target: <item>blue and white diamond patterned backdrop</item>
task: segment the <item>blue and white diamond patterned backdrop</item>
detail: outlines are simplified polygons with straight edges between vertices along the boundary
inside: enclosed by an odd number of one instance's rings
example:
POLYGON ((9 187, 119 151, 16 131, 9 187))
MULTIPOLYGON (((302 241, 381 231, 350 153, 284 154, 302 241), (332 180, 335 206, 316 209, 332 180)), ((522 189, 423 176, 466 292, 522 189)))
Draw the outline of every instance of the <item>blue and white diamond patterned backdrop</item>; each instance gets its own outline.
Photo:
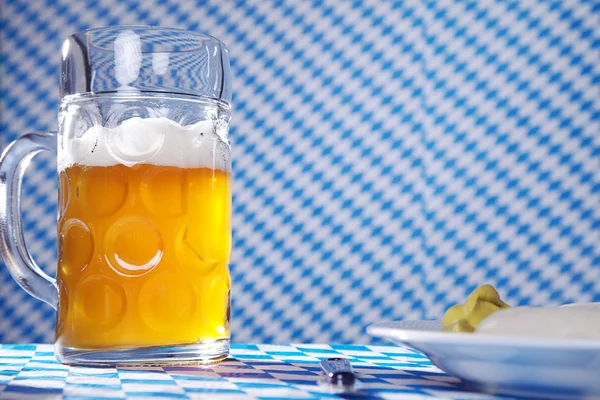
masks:
MULTIPOLYGON (((600 300, 600 147, 600 4, 597 0, 551 1, 488 1, 284 0, 190 1, 6 0, 2 7, 2 137, 4 144, 27 131, 53 129, 56 125, 59 50, 63 36, 89 27, 131 23, 172 26, 208 32, 222 39, 230 48, 234 78, 234 118, 231 132, 234 160, 233 332, 236 342, 368 342, 363 326, 381 319, 436 317, 480 283, 492 282, 512 304, 554 304, 566 302, 600 300)), ((47 157, 35 162, 25 187, 25 223, 30 246, 38 261, 51 273, 55 268, 55 178, 53 161, 47 157)), ((21 292, 3 267, 0 273, 0 342, 51 342, 53 310, 21 292)))

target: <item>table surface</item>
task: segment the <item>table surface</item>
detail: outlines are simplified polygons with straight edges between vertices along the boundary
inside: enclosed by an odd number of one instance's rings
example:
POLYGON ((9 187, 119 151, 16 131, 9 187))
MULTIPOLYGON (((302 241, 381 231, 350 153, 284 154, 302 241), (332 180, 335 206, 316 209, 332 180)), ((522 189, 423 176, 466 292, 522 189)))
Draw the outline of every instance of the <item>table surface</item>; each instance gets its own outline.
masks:
POLYGON ((495 397, 466 390, 457 380, 440 371, 422 354, 403 347, 340 345, 277 345, 233 344, 229 358, 222 363, 206 367, 192 366, 95 368, 62 365, 54 358, 53 345, 0 345, 0 399, 17 399, 122 398, 199 398, 222 399, 266 398, 305 399, 326 397, 335 398, 419 399, 424 398, 463 399, 491 399, 495 397), (350 360, 360 381, 357 391, 341 395, 320 383, 319 360, 329 357, 345 357, 350 360))

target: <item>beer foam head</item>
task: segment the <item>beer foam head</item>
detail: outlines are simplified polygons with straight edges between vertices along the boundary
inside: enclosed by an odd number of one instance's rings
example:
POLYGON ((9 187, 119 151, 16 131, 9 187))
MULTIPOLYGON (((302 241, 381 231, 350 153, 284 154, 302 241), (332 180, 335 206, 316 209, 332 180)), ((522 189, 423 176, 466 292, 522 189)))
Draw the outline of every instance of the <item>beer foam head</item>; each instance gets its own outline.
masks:
POLYGON ((139 164, 148 164, 160 166, 171 166, 185 168, 210 168, 225 171, 230 171, 229 146, 215 132, 215 127, 212 121, 206 120, 185 127, 166 118, 141 118, 135 117, 125 121, 115 128, 108 128, 96 125, 90 128, 81 136, 64 139, 59 156, 59 168, 63 169, 72 165, 95 166, 103 167, 121 164, 128 166, 139 164))

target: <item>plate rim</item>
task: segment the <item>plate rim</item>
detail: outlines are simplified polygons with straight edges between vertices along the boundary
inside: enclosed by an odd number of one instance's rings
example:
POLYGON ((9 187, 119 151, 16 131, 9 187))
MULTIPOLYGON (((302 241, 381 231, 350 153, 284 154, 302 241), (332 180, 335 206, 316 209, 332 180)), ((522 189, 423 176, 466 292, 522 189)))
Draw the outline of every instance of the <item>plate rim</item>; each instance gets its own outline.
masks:
POLYGON ((450 343, 454 345, 481 346, 504 346, 534 349, 562 349, 591 350, 600 351, 600 340, 584 339, 560 339, 487 334, 479 334, 435 331, 416 329, 397 328, 388 326, 390 323, 407 322, 442 322, 438 320, 402 320, 398 321, 383 321, 367 326, 366 331, 371 336, 386 339, 403 343, 418 344, 441 344, 450 343))

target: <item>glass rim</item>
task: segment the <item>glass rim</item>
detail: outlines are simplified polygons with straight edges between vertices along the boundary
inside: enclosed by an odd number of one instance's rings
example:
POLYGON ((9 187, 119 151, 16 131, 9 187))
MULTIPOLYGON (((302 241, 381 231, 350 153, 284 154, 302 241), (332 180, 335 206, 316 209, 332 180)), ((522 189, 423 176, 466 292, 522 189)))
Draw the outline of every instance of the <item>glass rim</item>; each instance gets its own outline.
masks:
MULTIPOLYGON (((227 48, 224 42, 214 36, 203 32, 188 30, 180 28, 175 28, 167 26, 146 25, 140 24, 128 24, 126 25, 103 26, 90 28, 70 34, 64 39, 71 38, 75 38, 101 32, 118 32, 120 31, 141 29, 146 30, 150 30, 158 32, 171 32, 188 34, 196 37, 199 39, 214 41, 227 48)), ((89 45, 95 48, 103 51, 112 52, 113 50, 107 48, 96 44, 92 41, 90 41, 89 45)), ((173 53, 183 53, 196 51, 196 49, 183 50, 185 51, 178 50, 169 52, 173 53)))
MULTIPOLYGON (((62 53, 60 99, 66 101, 73 100, 64 98, 74 94, 88 93, 95 95, 104 94, 118 96, 112 91, 124 85, 115 74, 119 72, 118 66, 121 65, 121 73, 126 73, 120 78, 134 82, 132 86, 143 92, 162 93, 167 96, 191 96, 218 103, 226 108, 230 107, 232 102, 230 65, 227 46, 219 39, 207 33, 173 27, 136 24, 104 26, 94 27, 70 34, 63 42, 62 53), (131 67, 123 67, 123 58, 128 55, 120 53, 127 50, 134 53, 131 67), (154 73, 155 63, 172 69, 154 73), (121 64, 116 59, 121 55, 121 64), (117 42, 122 39, 119 47, 117 42), (153 71, 148 70, 149 65, 153 71)), ((179 97, 189 99, 193 97, 179 97)))

